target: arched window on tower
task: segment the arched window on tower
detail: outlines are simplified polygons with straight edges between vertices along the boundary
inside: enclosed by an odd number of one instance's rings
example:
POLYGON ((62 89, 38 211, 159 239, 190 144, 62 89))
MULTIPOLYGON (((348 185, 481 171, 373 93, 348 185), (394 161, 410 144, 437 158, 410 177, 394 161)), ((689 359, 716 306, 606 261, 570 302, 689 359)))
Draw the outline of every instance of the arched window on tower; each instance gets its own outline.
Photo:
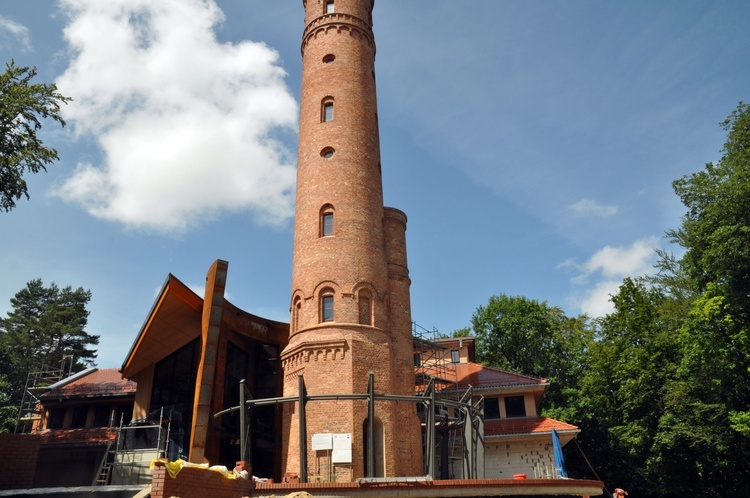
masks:
POLYGON ((325 13, 328 14, 334 13, 334 1, 332 0, 326 0, 325 5, 325 13))
POLYGON ((358 298, 359 324, 366 325, 372 325, 372 301, 369 291, 363 290, 359 292, 358 298))
POLYGON ((320 215, 320 222, 319 233, 320 237, 332 236, 334 233, 334 207, 330 205, 326 205, 321 208, 320 215))
POLYGON ((332 97, 327 97, 322 101, 321 118, 322 122, 331 122, 334 118, 334 101, 332 97))
POLYGON ((301 308, 301 299, 298 295, 294 300, 292 308, 292 331, 297 331, 299 328, 299 323, 301 308))
POLYGON ((332 289, 323 289, 320 294, 320 322, 330 322, 334 321, 334 295, 332 289))

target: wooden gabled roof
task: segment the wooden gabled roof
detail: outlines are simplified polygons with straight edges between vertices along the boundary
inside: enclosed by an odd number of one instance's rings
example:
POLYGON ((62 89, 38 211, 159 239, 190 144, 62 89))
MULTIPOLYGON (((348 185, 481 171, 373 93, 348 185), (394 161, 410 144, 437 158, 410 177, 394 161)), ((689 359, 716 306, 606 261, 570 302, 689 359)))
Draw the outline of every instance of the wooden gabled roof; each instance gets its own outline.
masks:
POLYGON ((186 344, 200 336, 203 307, 203 299, 196 294, 172 274, 169 274, 135 341, 123 363, 121 371, 123 377, 129 378, 151 364, 155 363, 186 344))
MULTIPOLYGON (((173 275, 169 274, 121 368, 122 377, 131 378, 148 366, 156 363, 191 341, 200 337, 213 312, 204 310, 205 300, 199 296, 173 275)), ((245 337, 264 343, 278 344, 282 349, 288 342, 289 324, 266 319, 241 310, 223 298, 222 289, 221 309, 218 315, 221 325, 245 337)))

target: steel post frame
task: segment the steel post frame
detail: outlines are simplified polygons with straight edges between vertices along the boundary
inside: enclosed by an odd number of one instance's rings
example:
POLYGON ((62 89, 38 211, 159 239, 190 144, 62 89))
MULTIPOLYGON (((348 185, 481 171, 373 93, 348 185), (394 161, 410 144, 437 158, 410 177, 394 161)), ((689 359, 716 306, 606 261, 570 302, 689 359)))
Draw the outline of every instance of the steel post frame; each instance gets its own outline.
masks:
MULTIPOLYGON (((214 420, 240 410, 241 422, 244 418, 244 427, 248 427, 250 419, 248 412, 255 406, 263 406, 297 402, 299 415, 300 459, 300 482, 307 483, 307 451, 306 402, 340 400, 362 400, 368 403, 368 437, 367 473, 370 478, 374 473, 374 403, 381 401, 409 402, 421 404, 427 409, 425 425, 425 474, 428 479, 435 479, 435 413, 438 405, 448 408, 453 408, 462 413, 465 443, 463 459, 464 478, 473 479, 483 478, 484 472, 484 444, 483 397, 475 406, 471 404, 473 389, 469 388, 460 400, 437 399, 434 384, 434 378, 431 378, 427 389, 420 395, 380 395, 374 393, 374 374, 370 372, 370 381, 367 394, 347 394, 307 395, 303 376, 300 372, 298 379, 298 396, 293 396, 246 400, 244 392, 240 394, 241 404, 221 411, 214 414, 214 420)), ((246 439, 241 442, 241 448, 250 448, 250 437, 249 430, 242 430, 241 435, 247 434, 246 439)), ((240 450, 250 458, 250 450, 240 450)), ((240 389, 245 391, 244 379, 240 385, 240 389)))

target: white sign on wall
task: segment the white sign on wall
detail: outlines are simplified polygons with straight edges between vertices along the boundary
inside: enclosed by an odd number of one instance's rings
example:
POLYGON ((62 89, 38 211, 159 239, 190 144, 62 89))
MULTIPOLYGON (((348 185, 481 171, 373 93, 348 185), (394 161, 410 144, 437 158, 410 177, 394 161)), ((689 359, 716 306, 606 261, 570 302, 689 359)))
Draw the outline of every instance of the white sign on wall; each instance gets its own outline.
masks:
POLYGON ((329 433, 321 433, 312 435, 312 451, 329 450, 333 449, 333 434, 329 433))
POLYGON ((332 463, 352 463, 351 433, 346 433, 344 434, 333 434, 333 442, 332 463))

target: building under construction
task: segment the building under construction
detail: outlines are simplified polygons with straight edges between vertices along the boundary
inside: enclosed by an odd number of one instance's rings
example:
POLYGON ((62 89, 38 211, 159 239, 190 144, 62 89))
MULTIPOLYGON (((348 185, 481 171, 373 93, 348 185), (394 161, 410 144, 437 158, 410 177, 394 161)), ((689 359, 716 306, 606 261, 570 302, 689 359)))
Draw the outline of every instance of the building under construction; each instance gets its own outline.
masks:
POLYGON ((174 276, 169 275, 120 369, 121 377, 135 384, 130 422, 115 425, 116 448, 109 447, 96 466, 96 481, 126 478, 125 463, 131 464, 130 476, 140 479, 133 451, 139 450, 137 420, 159 459, 152 482, 151 496, 269 496, 296 489, 328 497, 338 487, 338 496, 375 495, 444 496, 464 496, 524 494, 600 495, 602 483, 561 479, 553 458, 554 437, 570 441, 577 428, 537 416, 547 381, 481 367, 473 362, 473 342, 470 338, 445 340, 413 333, 406 245, 407 218, 403 211, 383 205, 382 174, 378 124, 373 23, 374 0, 303 0, 305 24, 301 42, 302 70, 293 257, 289 323, 268 320, 239 309, 225 298, 229 263, 217 259, 208 270, 204 295, 198 296, 174 276), (168 463, 179 455, 178 462, 234 467, 270 481, 225 484, 230 493, 219 492, 221 486, 199 491, 192 476, 196 467, 168 463))

